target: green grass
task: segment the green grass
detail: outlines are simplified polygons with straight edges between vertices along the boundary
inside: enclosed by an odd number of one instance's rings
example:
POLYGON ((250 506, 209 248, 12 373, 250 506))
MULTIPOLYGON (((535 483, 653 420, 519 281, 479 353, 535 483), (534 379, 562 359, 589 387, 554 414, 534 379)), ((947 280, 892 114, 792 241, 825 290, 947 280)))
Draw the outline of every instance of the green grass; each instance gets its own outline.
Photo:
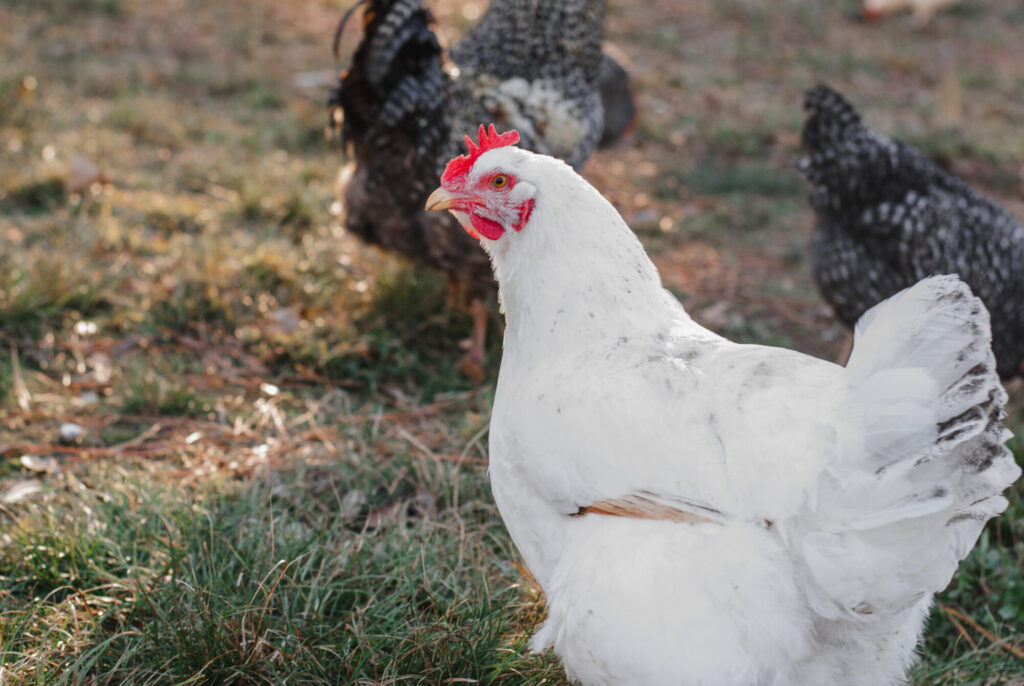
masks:
POLYGON ((53 13, 55 17, 59 17, 76 14, 84 14, 97 13, 112 16, 118 14, 120 7, 120 0, 34 0, 30 3, 25 0, 2 0, 2 4, 14 7, 30 5, 38 9, 53 13))
MULTIPOLYGON (((357 349, 325 359, 322 365, 325 374, 332 378, 346 378, 361 381, 372 389, 398 384, 408 392, 430 397, 438 393, 468 389, 473 385, 455 370, 460 354, 460 341, 468 335, 472 323, 468 315, 447 309, 448 287, 445 276, 429 271, 404 268, 383 273, 371 305, 358 322, 359 329, 365 333, 359 339, 357 349)), ((488 341, 491 360, 500 358, 500 329, 492 318, 488 341)))
POLYGON ((163 358, 148 354, 144 359, 135 355, 133 360, 126 362, 123 396, 121 400, 121 412, 128 415, 162 415, 192 417, 200 417, 210 414, 213 407, 188 379, 187 372, 195 374, 201 371, 195 363, 187 358, 163 358))
POLYGON ((53 177, 39 181, 31 181, 4 192, 2 199, 4 204, 0 205, 5 213, 20 212, 31 214, 38 214, 51 211, 64 202, 65 194, 65 184, 62 178, 53 177))
POLYGON ((688 187, 696 192, 708 195, 736 196, 743 197, 757 195, 775 197, 799 196, 806 193, 806 185, 795 173, 789 174, 780 171, 777 167, 750 163, 731 165, 724 165, 710 159, 699 164, 687 176, 685 180, 688 187))
MULTIPOLYGON (((429 683, 468 678, 484 684, 565 683, 553 658, 527 654, 524 640, 539 619, 537 597, 521 586, 513 549, 493 505, 483 470, 467 452, 462 464, 418 454, 354 414, 337 414, 349 439, 342 455, 294 461, 290 455, 265 477, 247 481, 218 476, 189 487, 167 469, 139 470, 131 464, 95 463, 59 473, 35 500, 8 509, 0 560, 0 664, 11 684, 75 684, 94 676, 99 684, 219 683, 223 684, 429 683)), ((999 529, 989 528, 938 604, 966 614, 1003 641, 1013 638, 1024 589, 1019 573, 1024 555, 1019 499, 999 529), (999 600, 978 604, 980 596, 999 600)), ((970 648, 940 609, 933 620, 916 678, 927 684, 982 684, 1024 676, 1022 661, 967 626, 978 645, 970 648)), ((466 396, 438 418, 453 430, 438 448, 453 450, 484 420, 487 398, 466 396)))
POLYGON ((14 683, 69 684, 100 674, 99 683, 379 683, 410 679, 415 683, 440 683, 453 678, 473 678, 480 684, 563 683, 551 658, 524 655, 525 633, 537 619, 535 598, 518 589, 513 550, 491 502, 480 468, 414 458, 406 454, 368 464, 375 456, 351 453, 340 462, 289 468, 273 479, 242 483, 215 480, 193 491, 166 477, 148 477, 106 465, 80 471, 49 487, 39 501, 21 509, 0 554, 0 667, 14 683))
POLYGON ((26 260, 24 255, 0 254, 0 332, 16 338, 37 338, 48 328, 57 327, 73 318, 93 316, 110 310, 110 297, 120 278, 105 279, 103 274, 80 271, 87 261, 74 254, 41 254, 48 248, 43 248, 35 258, 26 260))

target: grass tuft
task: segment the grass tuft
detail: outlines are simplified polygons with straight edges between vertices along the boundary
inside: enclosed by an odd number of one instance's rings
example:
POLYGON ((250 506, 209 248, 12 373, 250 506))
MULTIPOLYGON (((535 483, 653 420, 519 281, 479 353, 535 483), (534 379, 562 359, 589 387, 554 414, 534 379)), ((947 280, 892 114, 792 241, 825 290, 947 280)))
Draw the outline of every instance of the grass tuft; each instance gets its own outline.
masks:
MULTIPOLYGON (((398 499, 391 515, 370 522, 345 506, 345 480, 332 479, 332 497, 308 498, 302 469, 274 483, 224 484, 189 496, 166 479, 132 480, 99 469, 46 495, 45 501, 26 509, 11 537, 16 549, 33 551, 24 557, 0 553, 0 576, 8 590, 0 607, 0 631, 5 641, 0 663, 14 679, 69 684, 101 673, 101 683, 153 683, 199 679, 204 683, 355 683, 369 679, 378 683, 414 676, 420 683, 439 683, 452 678, 472 678, 481 683, 522 683, 519 676, 542 675, 552 683, 563 683, 551 659, 523 656, 523 595, 511 584, 517 572, 501 562, 512 554, 492 510, 484 518, 445 507, 429 518, 415 517, 411 503, 398 499), (59 625, 67 629, 71 613, 77 615, 76 651, 57 639, 59 625)), ((464 469, 457 479, 481 484, 477 476, 464 469)), ((485 502, 478 489, 475 502, 485 502)))
POLYGON ((1 206, 5 214, 16 212, 30 214, 37 214, 52 211, 64 203, 66 199, 66 189, 64 179, 57 177, 52 177, 41 180, 29 182, 6 191, 1 206))
POLYGON ((713 160, 707 160, 700 163, 685 178, 685 184, 695 192, 707 195, 756 195, 774 197, 800 196, 806 194, 806 185, 794 174, 781 173, 777 167, 767 165, 746 163, 731 165, 724 165, 713 160))

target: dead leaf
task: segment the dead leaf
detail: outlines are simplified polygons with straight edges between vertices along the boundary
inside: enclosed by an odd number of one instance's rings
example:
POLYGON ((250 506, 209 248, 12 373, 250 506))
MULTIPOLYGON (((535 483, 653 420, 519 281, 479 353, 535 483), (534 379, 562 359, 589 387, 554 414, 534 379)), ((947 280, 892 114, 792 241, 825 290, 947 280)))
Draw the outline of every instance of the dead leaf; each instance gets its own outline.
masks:
POLYGON ((13 504, 26 499, 37 493, 42 492, 42 487, 39 481, 34 479, 26 479, 17 481, 0 491, 0 503, 7 504, 13 504))
POLYGON ((366 502, 367 498, 363 492, 359 490, 354 490, 346 493, 341 502, 341 507, 342 519, 346 521, 355 519, 366 502))
POLYGON ((22 375, 17 348, 13 343, 11 349, 12 385, 19 407, 24 411, 28 411, 30 408, 31 395, 26 386, 22 375))
POLYGON ((45 473, 54 473, 61 470, 59 463, 54 457, 44 457, 31 454, 21 455, 19 461, 21 466, 31 471, 45 473))
POLYGON ((365 525, 367 529, 375 529, 387 522, 399 519, 406 505, 404 502, 397 502, 372 509, 368 514, 365 525))

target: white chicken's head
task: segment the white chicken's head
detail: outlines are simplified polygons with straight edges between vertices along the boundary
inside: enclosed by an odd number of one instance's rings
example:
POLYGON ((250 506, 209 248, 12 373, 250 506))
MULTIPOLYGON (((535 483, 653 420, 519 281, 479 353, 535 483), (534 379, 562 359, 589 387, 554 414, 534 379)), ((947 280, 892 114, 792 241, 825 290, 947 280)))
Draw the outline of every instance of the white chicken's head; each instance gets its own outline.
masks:
POLYGON ((441 186, 430 195, 426 203, 426 210, 449 210, 472 237, 496 241, 509 231, 521 231, 529 220, 535 206, 536 186, 522 178, 521 171, 524 165, 529 165, 529 154, 513 145, 519 141, 519 134, 513 130, 498 135, 493 124, 486 130, 480 125, 478 145, 469 136, 465 138, 470 153, 450 160, 441 179, 441 186))
MULTIPOLYGON (((499 135, 492 125, 487 132, 480 126, 480 144, 475 144, 467 137, 470 154, 458 156, 447 165, 439 186, 426 201, 426 210, 449 210, 490 256, 499 288, 499 298, 507 314, 525 303, 560 302, 553 294, 578 290, 588 277, 639 293, 638 278, 655 288, 653 297, 660 298, 660 278, 637 238, 610 202, 563 160, 517 147, 518 135, 514 130, 499 135)), ((616 302, 614 293, 608 299, 616 302)))

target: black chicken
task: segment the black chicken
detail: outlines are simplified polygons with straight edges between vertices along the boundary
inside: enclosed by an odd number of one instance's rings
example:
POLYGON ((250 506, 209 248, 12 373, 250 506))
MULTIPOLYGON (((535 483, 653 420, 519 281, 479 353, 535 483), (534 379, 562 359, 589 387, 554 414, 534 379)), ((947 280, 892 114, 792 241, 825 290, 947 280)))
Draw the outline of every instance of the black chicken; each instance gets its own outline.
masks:
POLYGON ((464 289, 474 317, 474 332, 461 369, 471 377, 482 378, 487 314, 482 299, 495 287, 488 257, 448 213, 424 212, 423 205, 448 160, 464 151, 463 136, 477 131, 479 125, 494 123, 499 130, 517 129, 524 147, 561 158, 579 168, 602 140, 615 139, 632 117, 632 99, 623 97, 625 71, 601 52, 605 0, 508 0, 492 3, 475 28, 446 57, 431 27, 432 17, 420 0, 364 0, 363 39, 331 94, 332 126, 341 129, 342 138, 350 147, 356 166, 343 192, 347 228, 364 241, 404 255, 417 262, 446 271, 452 283, 464 289), (606 118, 602 92, 614 100, 615 112, 606 118))
POLYGON ((818 287, 841 321, 851 328, 867 309, 929 275, 957 273, 983 301, 991 314, 993 346, 1000 375, 1007 379, 1024 371, 1024 227, 1002 207, 968 187, 959 178, 935 165, 906 143, 889 139, 866 128, 854 107, 837 92, 820 85, 806 93, 804 106, 809 115, 801 135, 805 154, 796 160, 797 169, 812 184, 811 203, 819 218, 811 239, 811 266, 818 287))

